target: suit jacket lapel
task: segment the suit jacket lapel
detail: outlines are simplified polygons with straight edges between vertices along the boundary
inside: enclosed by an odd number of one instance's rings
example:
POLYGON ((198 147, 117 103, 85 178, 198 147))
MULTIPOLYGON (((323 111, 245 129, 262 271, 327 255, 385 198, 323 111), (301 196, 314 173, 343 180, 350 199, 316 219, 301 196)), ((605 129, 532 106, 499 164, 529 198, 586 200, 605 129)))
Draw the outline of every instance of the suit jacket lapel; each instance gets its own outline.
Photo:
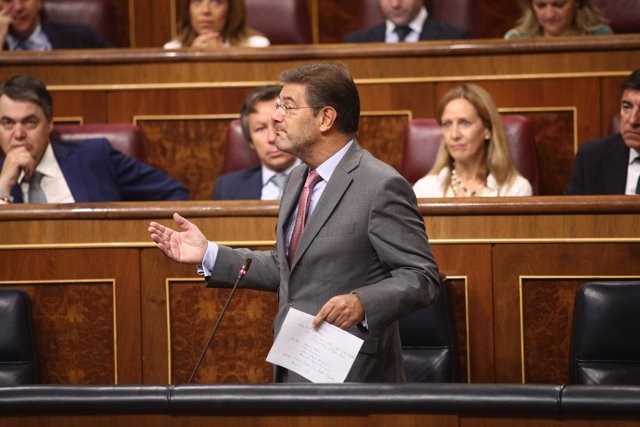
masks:
POLYGON ((52 142, 51 144, 56 158, 69 188, 74 198, 75 202, 86 202, 90 201, 88 191, 82 175, 82 165, 79 157, 71 145, 63 144, 52 142))
POLYGON ((625 144, 621 134, 617 134, 609 146, 610 148, 609 153, 605 158, 605 164, 603 178, 603 188, 606 194, 625 194, 629 156, 629 149, 625 144))
POLYGON ((278 252, 281 268, 289 269, 286 254, 286 232, 288 225, 288 221, 296 207, 305 180, 308 173, 308 168, 305 164, 301 164, 291 171, 288 182, 280 201, 280 205, 278 221, 276 232, 276 240, 278 243, 278 252))
POLYGON ((325 188, 320 199, 308 220, 303 232, 291 267, 293 268, 309 246, 313 241, 318 233, 334 211, 353 180, 350 174, 358 165, 362 156, 363 151, 355 140, 336 168, 325 188))

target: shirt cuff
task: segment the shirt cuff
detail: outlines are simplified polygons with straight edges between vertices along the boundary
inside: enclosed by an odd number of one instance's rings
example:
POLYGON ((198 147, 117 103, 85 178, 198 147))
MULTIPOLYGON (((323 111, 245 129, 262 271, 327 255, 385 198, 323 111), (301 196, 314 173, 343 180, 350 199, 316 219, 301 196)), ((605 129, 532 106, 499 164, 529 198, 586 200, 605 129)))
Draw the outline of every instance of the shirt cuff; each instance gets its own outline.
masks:
POLYGON ((217 258, 219 247, 216 243, 209 241, 202 263, 197 266, 197 273, 202 276, 208 277, 212 274, 217 258))

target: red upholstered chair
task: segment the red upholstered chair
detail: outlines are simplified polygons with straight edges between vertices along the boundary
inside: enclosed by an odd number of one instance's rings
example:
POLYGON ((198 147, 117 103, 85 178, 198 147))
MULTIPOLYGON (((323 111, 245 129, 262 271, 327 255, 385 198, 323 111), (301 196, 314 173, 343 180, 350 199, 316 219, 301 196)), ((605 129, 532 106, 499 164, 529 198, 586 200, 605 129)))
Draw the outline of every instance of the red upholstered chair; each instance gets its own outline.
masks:
MULTIPOLYGON (((410 182, 413 183, 428 173, 433 166, 442 137, 441 131, 435 119, 414 119, 409 122, 405 136, 405 145, 400 173, 410 182)), ((535 137, 533 129, 526 117, 519 115, 501 115, 504 128, 514 162, 517 169, 531 183, 534 195, 539 194, 539 184, 540 180, 535 149, 535 137)))
POLYGON ((245 138, 241 129, 240 120, 237 119, 230 122, 228 128, 223 163, 221 174, 232 172, 245 168, 259 165, 260 161, 255 151, 250 148, 249 143, 245 138))
POLYGON ((116 47, 118 43, 116 35, 113 12, 111 8, 111 0, 43 0, 42 4, 44 13, 49 20, 60 23, 72 23, 85 24, 92 28, 106 40, 116 47))
MULTIPOLYGON (((470 30, 475 37, 481 37, 481 29, 479 17, 479 4, 478 0, 424 0, 429 16, 436 20, 448 23, 452 25, 470 30)), ((360 4, 357 28, 366 28, 377 24, 385 19, 385 18, 379 6, 379 0, 357 0, 360 4)))
POLYGON ((616 34, 625 33, 640 33, 640 2, 637 0, 595 0, 595 3, 609 20, 609 25, 616 34))
POLYGON ((309 11, 308 0, 245 0, 247 15, 247 22, 249 26, 261 32, 270 40, 272 44, 307 44, 312 43, 311 21, 309 11))
POLYGON ((145 154, 141 129, 135 125, 126 123, 118 124, 110 124, 87 124, 81 125, 59 124, 55 124, 51 136, 51 140, 58 140, 76 142, 80 142, 87 139, 106 138, 114 148, 120 151, 127 156, 140 160, 144 160, 145 154))

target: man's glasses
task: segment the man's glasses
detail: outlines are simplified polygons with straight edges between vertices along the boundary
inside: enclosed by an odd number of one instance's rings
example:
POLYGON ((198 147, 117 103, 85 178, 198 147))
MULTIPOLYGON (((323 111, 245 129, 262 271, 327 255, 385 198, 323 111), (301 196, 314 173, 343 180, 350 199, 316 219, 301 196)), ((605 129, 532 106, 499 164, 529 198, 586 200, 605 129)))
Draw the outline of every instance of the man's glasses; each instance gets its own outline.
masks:
POLYGON ((276 111, 281 110, 282 112, 285 116, 289 116, 293 115, 296 110, 300 109, 319 108, 323 108, 321 107, 310 106, 302 107, 293 107, 276 102, 275 105, 276 111))

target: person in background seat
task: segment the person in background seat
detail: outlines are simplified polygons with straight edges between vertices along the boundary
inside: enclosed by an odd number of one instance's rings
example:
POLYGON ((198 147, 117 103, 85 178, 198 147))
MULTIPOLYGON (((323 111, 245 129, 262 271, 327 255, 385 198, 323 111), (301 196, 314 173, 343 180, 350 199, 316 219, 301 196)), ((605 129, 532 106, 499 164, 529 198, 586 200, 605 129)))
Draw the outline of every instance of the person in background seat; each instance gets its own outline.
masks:
POLYGON ((278 150, 275 145, 276 131, 271 117, 276 109, 276 102, 282 89, 282 85, 270 85, 256 88, 245 101, 241 109, 240 118, 242 131, 249 145, 256 153, 260 161, 260 165, 221 175, 217 177, 213 198, 217 200, 279 200, 288 176, 292 169, 300 162, 294 155, 278 150))
POLYGON ((532 187, 528 180, 521 176, 514 164, 498 111, 493 100, 488 92, 477 85, 467 84, 449 90, 439 102, 436 109, 437 122, 442 129, 443 141, 440 145, 433 168, 427 175, 416 182, 413 187, 417 197, 528 196, 532 195, 532 187))
POLYGON ((179 24, 180 32, 177 38, 166 43, 163 47, 167 49, 190 48, 199 48, 206 49, 235 46, 252 47, 265 47, 270 45, 270 41, 264 35, 246 25, 246 8, 244 0, 189 0, 184 2, 181 21, 179 24))
POLYGON ((592 0, 519 0, 522 13, 516 27, 509 30, 504 37, 506 39, 567 36, 576 35, 606 35, 613 34, 612 29, 606 25, 606 19, 592 0))
POLYGON ((410 42, 430 40, 444 40, 472 38, 470 31, 430 18, 422 0, 379 0, 381 9, 387 20, 372 27, 355 31, 346 35, 345 42, 351 43, 362 42, 385 42, 389 43, 400 42, 410 42))
POLYGON ((0 43, 4 50, 48 51, 54 49, 85 49, 108 48, 112 46, 90 27, 85 25, 65 23, 54 23, 47 19, 42 8, 42 0, 0 0, 0 43))
POLYGON ((161 200, 189 200, 189 193, 184 186, 163 172, 135 159, 126 156, 113 148, 107 140, 102 138, 78 142, 67 142, 49 141, 49 135, 53 126, 53 109, 51 97, 45 85, 35 77, 25 74, 19 74, 12 77, 0 86, 0 145, 6 157, 0 159, 0 203, 58 203, 161 200))
POLYGON ((621 89, 620 126, 620 132, 600 139, 588 142, 580 146, 573 163, 571 181, 565 193, 571 195, 624 194, 640 194, 640 69, 636 69, 624 79, 621 89))

